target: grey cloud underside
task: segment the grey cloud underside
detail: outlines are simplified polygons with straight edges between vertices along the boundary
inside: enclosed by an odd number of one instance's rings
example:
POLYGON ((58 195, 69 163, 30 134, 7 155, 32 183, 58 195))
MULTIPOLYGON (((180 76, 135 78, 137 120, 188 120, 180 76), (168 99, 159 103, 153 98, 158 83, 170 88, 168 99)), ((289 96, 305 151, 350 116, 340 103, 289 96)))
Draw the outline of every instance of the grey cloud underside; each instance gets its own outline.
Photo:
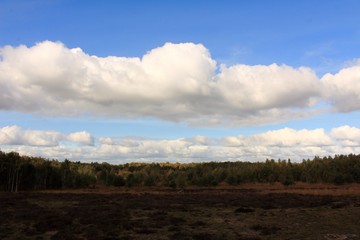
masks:
POLYGON ((359 61, 333 75, 327 74, 320 79, 309 67, 294 68, 286 65, 259 65, 251 66, 239 64, 231 66, 219 65, 212 59, 208 50, 202 44, 184 43, 179 44, 167 43, 161 47, 151 50, 141 58, 116 57, 112 56, 103 58, 86 54, 80 48, 70 49, 58 42, 45 41, 30 47, 22 46, 16 47, 6 46, 0 49, 0 109, 54 116, 78 116, 85 115, 127 118, 152 117, 169 121, 183 121, 190 124, 213 125, 225 124, 242 125, 279 122, 315 114, 319 111, 319 103, 327 102, 334 110, 346 112, 360 110, 360 65, 359 61))

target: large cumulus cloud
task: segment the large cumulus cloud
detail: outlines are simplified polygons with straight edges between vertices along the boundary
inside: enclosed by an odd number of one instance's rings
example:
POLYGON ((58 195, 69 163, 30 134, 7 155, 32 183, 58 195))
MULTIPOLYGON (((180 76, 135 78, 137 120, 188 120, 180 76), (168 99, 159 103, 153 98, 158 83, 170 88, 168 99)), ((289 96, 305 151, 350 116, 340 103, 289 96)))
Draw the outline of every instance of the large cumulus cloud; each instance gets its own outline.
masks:
POLYGON ((29 48, 25 46, 15 47, 5 47, 1 50, 0 81, 1 90, 0 94, 1 108, 22 111, 28 111, 52 115, 71 115, 90 114, 97 115, 101 114, 125 117, 152 116, 162 118, 169 118, 174 114, 176 119, 183 114, 192 113, 193 109, 188 109, 188 104, 191 108, 191 102, 210 94, 208 83, 216 67, 208 52, 203 46, 189 43, 185 44, 166 44, 160 48, 154 49, 141 58, 110 57, 102 58, 85 54, 80 48, 68 49, 63 44, 46 41, 29 48))
POLYGON ((277 64, 252 66, 240 64, 228 66, 215 62, 210 53, 202 44, 186 43, 175 44, 169 43, 150 51, 140 58, 136 57, 102 57, 92 56, 84 52, 79 48, 68 48, 60 42, 43 41, 31 47, 23 46, 5 46, 0 49, 0 109, 52 116, 102 116, 128 118, 151 117, 171 121, 183 121, 190 124, 213 125, 225 124, 230 125, 247 125, 263 123, 274 123, 296 118, 303 118, 330 108, 336 111, 345 112, 360 110, 360 60, 354 60, 352 65, 348 66, 334 74, 326 74, 320 79, 311 68, 304 67, 296 68, 290 66, 277 64))
MULTIPOLYGON (((327 76, 322 82, 311 69, 305 67, 295 68, 285 65, 238 65, 228 66, 217 64, 203 45, 194 43, 166 44, 150 51, 140 58, 118 57, 114 56, 104 57, 91 56, 78 48, 69 49, 60 42, 43 41, 31 47, 23 46, 14 47, 6 46, 0 49, 0 109, 55 116, 72 116, 87 115, 130 118, 149 117, 172 121, 182 121, 192 124, 233 124, 237 125, 280 122, 293 118, 302 118, 317 111, 314 107, 319 100, 324 97, 323 86, 325 82, 330 92, 339 91, 335 97, 328 96, 338 108, 342 87, 337 78, 327 76)), ((356 73, 343 74, 338 78, 347 78, 356 73)), ((351 96, 356 97, 357 86, 351 96)), ((354 105, 351 110, 358 109, 354 105)))

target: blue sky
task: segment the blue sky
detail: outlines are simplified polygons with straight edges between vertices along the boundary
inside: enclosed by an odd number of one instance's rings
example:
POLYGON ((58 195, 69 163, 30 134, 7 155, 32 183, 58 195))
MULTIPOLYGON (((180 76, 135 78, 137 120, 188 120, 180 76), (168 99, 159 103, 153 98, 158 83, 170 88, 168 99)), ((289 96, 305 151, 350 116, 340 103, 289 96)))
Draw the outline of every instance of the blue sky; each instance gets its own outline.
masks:
POLYGON ((237 160, 261 161, 267 158, 291 158, 297 161, 317 155, 329 155, 345 153, 357 153, 360 149, 360 31, 360 2, 355 0, 333 1, 126 1, 67 1, 63 0, 45 1, 12 1, 0 0, 0 148, 4 151, 18 151, 22 154, 37 155, 53 158, 120 163, 132 161, 232 161, 237 160))

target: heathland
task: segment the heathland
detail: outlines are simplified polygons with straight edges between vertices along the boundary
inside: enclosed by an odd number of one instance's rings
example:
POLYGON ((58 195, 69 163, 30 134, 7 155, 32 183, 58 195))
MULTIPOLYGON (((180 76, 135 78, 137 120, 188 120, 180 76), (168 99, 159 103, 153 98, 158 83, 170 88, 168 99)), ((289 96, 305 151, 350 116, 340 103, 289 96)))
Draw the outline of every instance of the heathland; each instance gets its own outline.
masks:
POLYGON ((0 239, 208 239, 233 239, 254 240, 277 239, 320 239, 329 240, 360 239, 360 155, 339 155, 332 157, 320 158, 294 163, 289 160, 276 160, 269 159, 264 162, 217 162, 184 164, 174 163, 131 163, 119 165, 111 165, 107 163, 86 163, 52 160, 36 157, 21 156, 14 152, 8 153, 0 152, 0 239))

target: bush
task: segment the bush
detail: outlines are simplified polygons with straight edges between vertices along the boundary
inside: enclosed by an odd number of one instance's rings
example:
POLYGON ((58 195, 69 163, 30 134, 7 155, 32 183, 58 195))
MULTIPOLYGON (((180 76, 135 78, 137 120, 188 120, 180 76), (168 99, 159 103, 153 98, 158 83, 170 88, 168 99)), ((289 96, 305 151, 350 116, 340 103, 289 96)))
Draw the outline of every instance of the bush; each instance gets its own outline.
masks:
POLYGON ((115 175, 113 179, 113 186, 118 186, 116 187, 125 186, 126 182, 124 178, 122 176, 116 175, 115 175))

